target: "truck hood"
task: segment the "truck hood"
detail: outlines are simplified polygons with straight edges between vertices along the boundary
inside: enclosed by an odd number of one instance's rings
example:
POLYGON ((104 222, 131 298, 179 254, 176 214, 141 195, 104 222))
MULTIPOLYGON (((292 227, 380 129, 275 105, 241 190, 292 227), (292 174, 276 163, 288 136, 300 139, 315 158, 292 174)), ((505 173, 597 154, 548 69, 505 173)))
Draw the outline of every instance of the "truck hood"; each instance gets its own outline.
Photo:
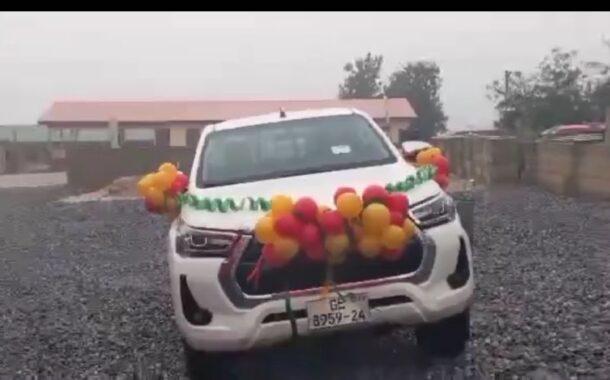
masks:
MULTIPOLYGON (((249 197, 270 199, 273 195, 282 194, 290 195, 295 200, 303 196, 309 196, 320 204, 333 207, 333 195, 339 186, 352 186, 360 195, 364 188, 375 183, 384 186, 388 183, 394 183, 405 179, 406 175, 413 175, 416 171, 414 167, 403 161, 399 161, 393 164, 296 176, 201 189, 191 185, 188 191, 198 197, 223 198, 232 198, 238 202, 242 199, 249 197)), ((181 216, 185 223, 194 227, 241 231, 252 231, 257 220, 265 213, 247 210, 223 213, 199 210, 189 207, 183 207, 181 216)), ((411 205, 438 193, 442 191, 435 181, 428 181, 407 192, 411 205)))

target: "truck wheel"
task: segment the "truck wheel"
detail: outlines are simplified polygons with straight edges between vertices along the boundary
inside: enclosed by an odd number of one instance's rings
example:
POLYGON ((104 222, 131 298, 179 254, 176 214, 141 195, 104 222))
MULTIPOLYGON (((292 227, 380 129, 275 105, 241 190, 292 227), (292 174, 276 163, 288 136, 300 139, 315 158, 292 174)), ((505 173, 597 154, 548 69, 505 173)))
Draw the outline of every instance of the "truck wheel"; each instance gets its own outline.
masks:
POLYGON ((446 356, 458 356, 464 349, 466 341, 470 338, 470 324, 469 309, 464 312, 440 321, 436 323, 424 325, 416 329, 416 336, 418 346, 431 355, 446 356))

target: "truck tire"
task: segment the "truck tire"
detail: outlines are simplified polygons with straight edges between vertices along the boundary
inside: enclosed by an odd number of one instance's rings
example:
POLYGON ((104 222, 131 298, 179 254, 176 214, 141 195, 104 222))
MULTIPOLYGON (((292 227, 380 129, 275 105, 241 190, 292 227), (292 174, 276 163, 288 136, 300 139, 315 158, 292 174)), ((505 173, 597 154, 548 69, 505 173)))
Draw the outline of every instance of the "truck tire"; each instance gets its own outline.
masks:
POLYGON ((432 324, 427 324, 416 328, 416 337, 418 346, 430 355, 439 356, 457 356, 464 350, 466 341, 470 338, 470 322, 469 311, 468 309, 461 313, 432 324))

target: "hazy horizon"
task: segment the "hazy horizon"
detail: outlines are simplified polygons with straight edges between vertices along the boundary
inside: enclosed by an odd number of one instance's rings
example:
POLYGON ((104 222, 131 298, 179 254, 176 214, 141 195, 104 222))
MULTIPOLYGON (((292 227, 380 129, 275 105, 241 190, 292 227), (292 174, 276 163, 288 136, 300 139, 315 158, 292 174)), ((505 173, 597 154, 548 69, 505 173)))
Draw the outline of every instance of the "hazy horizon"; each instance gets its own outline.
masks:
POLYGON ((488 128, 495 116, 493 105, 486 98, 486 85, 502 76, 505 69, 531 71, 553 47, 578 50, 580 59, 610 61, 610 57, 602 44, 602 35, 610 36, 610 12, 588 13, 488 13, 282 13, 10 13, 0 13, 0 125, 35 123, 44 110, 55 100, 240 99, 269 99, 336 98, 339 84, 344 79, 343 64, 369 52, 384 55, 382 77, 383 81, 404 63, 422 59, 434 60, 440 66, 443 83, 441 94, 450 129, 488 128))

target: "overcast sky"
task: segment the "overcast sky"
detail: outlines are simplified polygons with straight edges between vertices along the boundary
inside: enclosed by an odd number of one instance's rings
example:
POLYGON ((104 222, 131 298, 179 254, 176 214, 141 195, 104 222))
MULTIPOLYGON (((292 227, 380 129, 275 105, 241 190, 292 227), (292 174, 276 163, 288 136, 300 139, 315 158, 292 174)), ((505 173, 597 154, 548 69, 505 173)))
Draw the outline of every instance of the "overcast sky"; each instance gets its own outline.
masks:
POLYGON ((430 58, 439 64, 444 82, 441 93, 451 129, 462 129, 468 125, 484 128, 489 126, 494 117, 493 105, 485 98, 485 86, 495 78, 501 78, 505 69, 529 71, 555 46, 578 50, 582 59, 610 60, 610 55, 601 43, 602 35, 610 36, 610 13, 565 13, 195 13, 0 13, 0 124, 34 123, 51 101, 63 99, 144 99, 335 98, 343 76, 342 67, 348 61, 369 51, 384 56, 383 79, 406 61, 430 58))

